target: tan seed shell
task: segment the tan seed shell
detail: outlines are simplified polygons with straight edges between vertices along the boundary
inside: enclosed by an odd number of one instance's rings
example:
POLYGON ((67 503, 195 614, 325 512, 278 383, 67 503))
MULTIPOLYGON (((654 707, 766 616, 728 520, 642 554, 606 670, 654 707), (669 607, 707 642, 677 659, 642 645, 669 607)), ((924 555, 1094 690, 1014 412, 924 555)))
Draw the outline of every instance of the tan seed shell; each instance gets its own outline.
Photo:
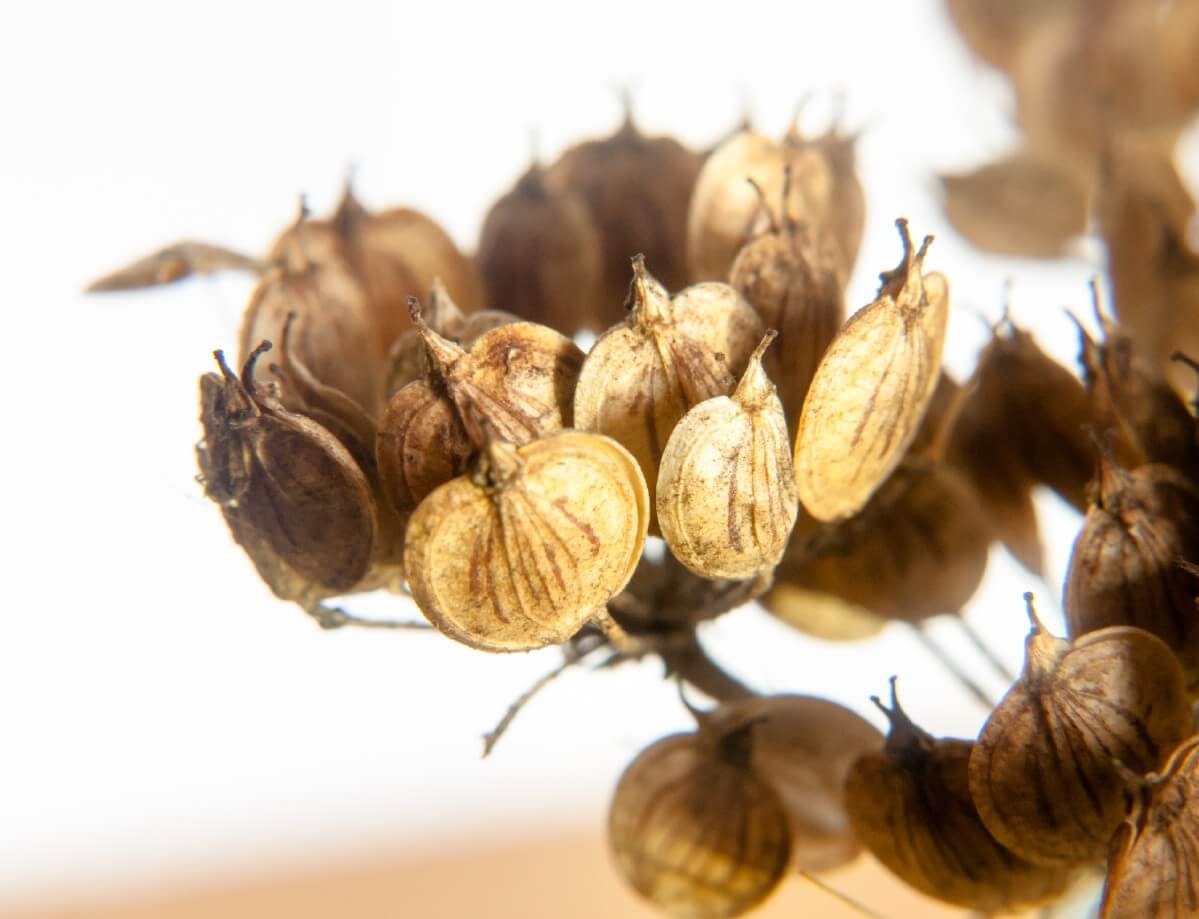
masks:
POLYGON ((648 495, 644 480, 633 458, 616 442, 598 435, 567 431, 544 436, 522 447, 492 440, 472 474, 451 480, 424 498, 408 523, 404 566, 415 602, 432 623, 446 635, 473 647, 496 652, 529 650, 567 640, 628 583, 641 556, 648 520, 648 495))
POLYGON ((922 275, 922 265, 931 237, 926 237, 919 251, 914 253, 905 220, 898 221, 904 248, 904 259, 895 271, 884 274, 879 298, 851 318, 826 351, 814 377, 801 414, 795 446, 794 459, 801 503, 816 519, 829 521, 847 517, 860 510, 900 461, 917 432, 938 381, 948 316, 948 284, 940 274, 922 275))
POLYGON ((797 515, 798 503, 783 407, 762 366, 763 353, 776 335, 770 331, 751 357, 748 367, 732 396, 717 396, 691 408, 672 432, 660 462, 656 499, 659 526, 667 543, 678 560, 700 576, 712 578, 748 578, 773 568, 781 559, 797 515))

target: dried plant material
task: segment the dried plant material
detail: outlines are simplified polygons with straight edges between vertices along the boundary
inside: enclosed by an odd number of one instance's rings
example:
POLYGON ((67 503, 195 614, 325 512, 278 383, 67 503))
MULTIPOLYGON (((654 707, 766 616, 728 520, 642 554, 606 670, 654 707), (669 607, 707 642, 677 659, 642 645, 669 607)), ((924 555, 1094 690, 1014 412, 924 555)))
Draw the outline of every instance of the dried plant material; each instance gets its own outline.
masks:
POLYGON ((856 157, 857 133, 843 133, 837 126, 808 142, 821 156, 829 167, 831 182, 826 218, 828 229, 840 245, 842 275, 847 278, 851 273, 856 262, 865 225, 866 207, 865 192, 857 172, 856 157))
MULTIPOLYGON (((435 279, 427 302, 422 307, 422 317, 426 325, 439 335, 468 349, 483 334, 502 325, 521 320, 516 315, 499 310, 482 310, 468 314, 462 312, 439 279, 435 279)), ((384 386, 384 405, 397 392, 410 382, 423 379, 431 372, 427 348, 421 330, 411 327, 401 334, 392 345, 386 364, 384 386)))
POLYGON ((1030 593, 1025 595, 1032 626, 1027 642, 1023 674, 993 712, 980 735, 970 759, 970 789, 981 818, 993 837, 1023 858, 1040 864, 1083 864, 1101 861, 1125 813, 1124 781, 1116 763, 1142 774, 1159 768, 1174 747, 1190 733, 1190 709, 1181 669, 1169 646, 1144 630, 1123 626, 1107 627, 1067 642, 1048 633, 1037 618, 1030 593))
MULTIPOLYGON (((809 385, 823 354, 844 321, 843 283, 838 268, 838 255, 815 243, 805 226, 785 215, 773 215, 765 201, 761 203, 770 216, 770 227, 750 239, 737 254, 729 273, 729 281, 758 312, 765 326, 778 331, 778 341, 766 356, 766 370, 777 385, 793 440, 809 385)), ((788 196, 785 188, 779 202, 784 204, 788 196)))
POLYGON ((854 835, 845 809, 844 786, 846 775, 861 754, 881 752, 884 739, 877 729, 848 708, 826 699, 800 695, 771 695, 725 703, 702 718, 703 728, 725 734, 742 729, 749 731, 750 763, 780 795, 791 828, 793 868, 802 872, 821 872, 840 867, 856 858, 862 847, 854 835))
POLYGON ((628 318, 597 339, 583 365, 575 394, 574 411, 575 427, 612 436, 635 456, 655 494, 661 455, 676 424, 691 407, 711 397, 730 394, 736 375, 743 373, 763 331, 758 315, 731 286, 705 282, 688 288, 671 298, 664 287, 647 271, 644 258, 633 259, 633 279, 629 291, 628 318))
POLYGON ((258 275, 266 269, 259 260, 226 248, 198 241, 184 240, 163 248, 90 283, 86 288, 88 293, 131 290, 167 284, 196 275, 214 273, 227 270, 243 271, 258 275))
POLYGON ((956 230, 978 248, 998 254, 1037 258, 1055 258, 1065 254, 1065 249, 1074 238, 1086 232, 1088 212, 1088 188, 1078 173, 1063 167, 1052 160, 1022 151, 968 173, 940 177, 945 193, 944 212, 956 230))
POLYGON ((788 568, 785 564, 775 573, 775 582, 769 591, 763 595, 760 601, 764 608, 777 618, 804 633, 823 640, 853 642, 875 637, 887 626, 888 620, 862 607, 825 592, 806 588, 792 582, 788 568))
POLYGON ((621 776, 609 809, 608 838, 619 871, 639 894, 668 915, 682 919, 720 919, 742 915, 763 901, 778 886, 789 868, 791 840, 786 812, 777 792, 752 765, 749 739, 743 729, 727 735, 703 730, 697 733, 670 735, 642 751, 621 776))
POLYGON ((1199 876, 1195 870, 1199 860, 1199 740, 1198 736, 1188 739, 1175 750, 1160 773, 1138 781, 1129 780, 1132 799, 1128 816, 1112 840, 1105 886, 1099 919, 1177 919, 1199 915, 1199 876))
POLYGON ((513 190, 496 202, 488 213, 481 230, 476 259, 483 282, 486 303, 519 314, 521 318, 542 323, 569 334, 585 327, 599 328, 599 298, 603 267, 601 240, 586 201, 576 190, 553 191, 547 186, 544 168, 535 161, 517 182, 513 190))
POLYGON ((747 369, 731 396, 717 396, 692 407, 673 429, 661 458, 656 495, 657 517, 663 536, 674 555, 687 567, 703 577, 745 579, 773 569, 783 555, 799 508, 783 406, 762 365, 764 352, 776 335, 770 331, 752 355, 747 369))
POLYGON ((990 0, 947 0, 948 12, 960 35, 973 52, 989 64, 1004 70, 1010 70, 1023 43, 1036 27, 1055 11, 1061 11, 1073 15, 1080 7, 1079 0, 1010 0, 998 4, 990 0))
POLYGON ((975 494, 959 472, 947 464, 913 459, 898 467, 858 515, 794 540, 777 573, 778 582, 829 595, 885 619, 918 622, 934 616, 959 612, 974 594, 986 570, 992 531, 975 494))
POLYGON ((435 627, 453 639, 482 650, 501 652, 527 650, 565 641, 596 615, 629 581, 640 557, 650 514, 645 482, 633 458, 613 440, 597 435, 567 431, 543 436, 521 447, 493 438, 469 474, 447 482, 424 498, 409 521, 404 563, 414 601, 435 627))
POLYGON ((585 200, 602 247, 601 281, 596 297, 595 328, 605 328, 623 319, 621 307, 628 284, 627 260, 642 252, 669 290, 680 288, 689 281, 685 257, 685 237, 688 207, 701 158, 671 137, 643 135, 635 124, 626 99, 626 116, 620 129, 607 139, 584 142, 566 150, 545 176, 546 187, 561 195, 577 194, 585 200))
POLYGON ((321 425, 285 409, 269 389, 254 380, 255 363, 270 346, 265 342, 249 354, 239 379, 226 365, 221 351, 214 352, 222 373, 201 376, 201 419, 205 437, 196 451, 206 492, 221 508, 235 541, 246 551, 265 582, 277 596, 310 607, 324 597, 348 592, 362 580, 370 567, 376 535, 375 507, 369 484, 346 448, 321 425))
POLYGON ((1192 690, 1199 686, 1199 618, 1195 610, 1195 580, 1177 564, 1199 558, 1199 492, 1177 471, 1161 464, 1149 464, 1129 471, 1119 467, 1108 453, 1100 456, 1100 469, 1093 500, 1073 548, 1065 583, 1064 604, 1070 635, 1075 638, 1111 625, 1137 626, 1164 640, 1178 656, 1192 690))
POLYGON ((801 415, 793 454, 801 504, 816 518, 830 522, 857 513, 901 460, 915 436, 938 381, 948 316, 948 284, 940 273, 923 274, 923 262, 932 237, 926 237, 919 251, 914 252, 905 220, 897 221, 904 249, 903 260, 894 271, 883 273, 878 298, 851 318, 827 349, 814 376, 801 415))
POLYGON ((378 463, 385 490, 397 512, 409 513, 431 490, 464 472, 469 459, 490 434, 517 445, 528 443, 543 433, 571 426, 573 393, 584 355, 573 342, 548 327, 520 321, 495 328, 479 337, 468 351, 432 331, 413 306, 416 328, 424 342, 431 369, 427 379, 410 383, 393 396, 382 415, 377 443, 378 463))
POLYGON ((854 831, 867 849, 901 879, 930 897, 984 913, 1016 910, 1052 901, 1066 888, 1072 876, 1067 869, 1039 866, 1021 859, 993 838, 980 819, 969 791, 968 770, 973 743, 964 740, 936 739, 912 723, 897 701, 893 678, 891 708, 873 699, 892 724, 882 753, 863 755, 849 772, 845 787, 847 808, 854 831))

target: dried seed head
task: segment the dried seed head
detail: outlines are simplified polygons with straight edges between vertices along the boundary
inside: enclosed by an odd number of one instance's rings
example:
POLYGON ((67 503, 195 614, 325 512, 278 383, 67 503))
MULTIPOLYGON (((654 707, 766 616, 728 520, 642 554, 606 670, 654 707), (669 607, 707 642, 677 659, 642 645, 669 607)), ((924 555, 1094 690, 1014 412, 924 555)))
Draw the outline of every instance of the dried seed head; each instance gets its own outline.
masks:
POLYGON ((380 422, 377 446, 378 465, 386 491, 398 513, 408 513, 435 487, 464 472, 467 462, 485 439, 484 427, 497 437, 519 445, 529 442, 540 434, 570 426, 575 385, 583 359, 582 351, 560 333, 535 323, 516 322, 494 328, 477 338, 468 351, 432 331, 418 315, 416 322, 431 368, 427 379, 410 383, 392 397, 380 422))
POLYGON ((1195 608, 1195 583, 1193 577, 1179 567, 1178 561, 1199 559, 1199 494, 1182 475, 1168 466, 1152 464, 1127 471, 1118 466, 1110 455, 1102 455, 1096 493, 1074 545, 1066 578, 1064 601, 1070 635, 1075 638, 1111 625, 1137 626, 1161 638, 1178 655, 1192 691, 1199 685, 1199 620, 1195 608))
POLYGON ((849 709, 827 699, 798 695, 774 695, 726 703, 703 718, 704 728, 726 734, 739 729, 749 730, 751 764, 779 794, 791 826, 793 866, 799 871, 816 872, 831 870, 856 858, 861 847, 851 828, 844 801, 844 779, 859 756, 880 751, 884 740, 878 730, 849 709))
POLYGON ((647 270, 643 258, 634 258, 628 318, 598 338, 584 362, 575 394, 574 409, 575 427, 612 436, 636 457, 654 494, 661 456, 672 430, 688 409, 704 400, 732 392, 733 374, 742 374, 763 331, 755 311, 730 286, 714 283, 695 284, 672 298, 647 270))
POLYGON ((938 381, 948 313, 948 284, 940 273, 922 274, 923 260, 932 237, 927 237, 918 252, 913 251, 905 220, 898 221, 905 254, 897 270, 883 274, 879 298, 851 318, 826 351, 814 377, 801 413, 794 454, 800 501, 815 518, 829 521, 850 516, 860 510, 900 461, 915 436, 938 381))
POLYGON ((789 868, 791 842, 787 817, 778 793, 751 764, 744 730, 727 735, 702 730, 695 734, 678 734, 663 738, 640 753, 620 777, 609 811, 608 836, 618 869, 636 891, 668 915, 685 919, 720 919, 742 915, 764 900, 779 884, 789 868))
POLYGON ((988 252, 1034 258, 1055 258, 1063 255, 1070 242, 1087 231, 1089 189, 1078 173, 1051 159, 1027 152, 1020 152, 966 174, 941 176, 945 193, 944 212, 956 230, 974 245, 988 252))
POLYGON ((250 557, 262 578, 279 597, 306 605, 321 598, 348 592, 361 582, 370 567, 377 532, 374 501, 368 481, 344 446, 320 424, 286 410, 269 389, 254 382, 255 362, 271 346, 264 342, 249 355, 239 378, 227 367, 221 352, 214 352, 222 373, 201 376, 201 419, 205 436, 196 451, 207 495, 219 504, 233 536, 250 557))
POLYGON ((688 283, 684 244, 688 205, 700 164, 699 156, 668 136, 648 137, 640 133, 626 107, 626 117, 620 129, 608 139, 581 143, 565 152, 546 174, 546 187, 561 195, 578 194, 585 200, 602 247, 601 282, 597 298, 596 328, 605 328, 623 319, 621 308, 627 286, 627 259, 642 252, 670 290, 688 283))
POLYGON ((1199 914, 1199 878, 1194 870, 1199 861, 1199 739, 1198 735, 1187 740, 1175 750, 1160 773, 1135 782, 1128 778, 1132 800, 1128 816, 1112 840, 1100 919, 1171 919, 1199 914))
POLYGON ((1075 0, 1014 0, 999 4, 984 0, 948 0, 949 14, 960 35, 973 52, 988 63, 1005 70, 1010 69, 1022 44, 1031 33, 1055 10, 1069 10, 1074 6, 1075 0))
POLYGON ((788 170, 798 175, 798 187, 785 196, 785 216, 803 221, 816 238, 822 239, 844 283, 850 274, 856 261, 865 224, 865 194, 856 170, 857 133, 843 133, 837 123, 839 115, 830 129, 815 137, 804 137, 799 129, 799 111, 784 139, 784 152, 788 170))
POLYGON ((643 477, 633 458, 613 440, 597 435, 568 431, 545 435, 521 447, 493 438, 469 475, 453 479, 426 496, 409 521, 404 562, 413 597, 424 614, 443 633, 470 646, 489 651, 521 651, 555 644, 571 637, 628 583, 640 557, 648 524, 648 497, 643 477))
POLYGON ((701 402, 686 413, 673 430, 660 460, 656 497, 659 526, 670 549, 683 564, 703 577, 748 578, 775 568, 782 556, 799 510, 783 407, 762 366, 763 353, 776 335, 769 331, 750 359, 748 367, 732 396, 718 396, 701 402))
POLYGON ((994 837, 1026 860, 1046 864, 1084 864, 1100 861, 1125 813, 1124 781, 1115 763, 1142 774, 1160 767, 1171 750, 1190 733, 1190 708, 1182 672, 1172 651, 1159 639, 1139 629, 1119 625, 1091 632, 1072 642, 1057 638, 1045 631, 1032 608, 1031 595, 1026 595, 1032 622, 1023 674, 991 715, 970 758, 970 791, 984 823, 994 837))
POLYGON ((559 193, 547 187, 544 169, 535 161, 518 181, 514 189, 492 206, 484 222, 476 256, 483 281, 487 303, 518 313, 522 318, 539 322, 569 334, 585 327, 601 328, 597 314, 603 263, 601 240, 585 199, 571 188, 559 193))
POLYGON ((848 774, 845 789, 847 808, 854 831, 868 850, 907 883, 931 897, 984 913, 1013 910, 1051 901, 1064 890, 1071 877, 1066 869, 1038 866, 1021 859, 993 838, 982 822, 969 793, 968 766, 973 744, 965 740, 935 739, 910 721, 897 702, 892 680, 891 709, 874 700, 892 723, 883 753, 863 755, 848 774))

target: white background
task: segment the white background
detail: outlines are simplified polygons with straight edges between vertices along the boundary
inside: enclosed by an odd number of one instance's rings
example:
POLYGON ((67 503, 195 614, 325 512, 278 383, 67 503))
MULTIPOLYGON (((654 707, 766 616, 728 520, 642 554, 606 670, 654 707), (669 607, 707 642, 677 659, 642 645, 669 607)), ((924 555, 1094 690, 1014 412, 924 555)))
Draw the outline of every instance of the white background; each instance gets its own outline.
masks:
MULTIPOLYGON (((616 775, 642 745, 688 720, 654 664, 566 676, 526 710, 490 761, 480 762, 480 736, 530 681, 555 664, 555 651, 501 658, 470 651, 434 634, 322 633, 299 612, 271 598, 195 483, 196 383, 215 347, 231 347, 249 283, 232 275, 139 294, 82 298, 86 281, 169 241, 192 236, 259 253, 292 215, 300 191, 320 213, 334 202, 346 165, 357 163, 359 195, 372 206, 405 203, 427 210, 469 250, 487 207, 527 165, 530 129, 549 158, 570 141, 611 131, 621 118, 616 89, 630 87, 641 126, 704 147, 727 132, 747 104, 761 129, 780 135, 799 96, 814 89, 813 129, 837 91, 846 93, 849 125, 868 128, 860 148, 869 209, 867 233, 849 298, 854 307, 870 301, 877 273, 898 261, 895 216, 938 236, 928 263, 950 277, 956 306, 947 361, 961 375, 985 336, 975 313, 998 316, 1003 279, 1014 278, 1013 311, 1065 362, 1076 349, 1062 306, 1084 309, 1097 248, 1051 266, 979 256, 954 237, 938 212, 932 172, 980 163, 1014 142, 1003 81, 970 62, 934 2, 851 2, 463 3, 5 3, 0 9, 0 302, 7 320, 2 361, 0 732, 0 899, 100 885, 115 889, 241 871, 274 862, 600 823, 616 775)), ((704 638, 735 671, 762 689, 827 693, 881 722, 866 700, 898 672, 907 708, 932 731, 971 735, 984 717, 900 627, 857 647, 813 643, 751 610, 714 623, 704 638)), ((1025 629, 1020 592, 1037 589, 1048 621, 1078 519, 1047 499, 1051 588, 1033 582, 999 551, 969 618, 1015 666, 1025 629)), ((967 649, 964 663, 1002 692, 967 649)), ((955 650, 962 642, 949 624, 937 632, 955 650)))

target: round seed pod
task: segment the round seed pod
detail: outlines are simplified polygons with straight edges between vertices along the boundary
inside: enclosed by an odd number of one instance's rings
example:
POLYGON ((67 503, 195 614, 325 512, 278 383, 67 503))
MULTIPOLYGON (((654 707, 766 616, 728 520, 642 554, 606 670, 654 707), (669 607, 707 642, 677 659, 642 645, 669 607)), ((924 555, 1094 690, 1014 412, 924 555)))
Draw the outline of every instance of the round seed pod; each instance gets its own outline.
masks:
POLYGON ((1181 669, 1168 645, 1141 629, 1119 626, 1096 630, 1072 642, 1048 634, 1036 616, 1030 593, 1025 595, 1032 623, 1022 675, 993 712, 982 731, 970 758, 970 790, 983 822, 996 840, 1029 861, 1045 864, 1086 864, 1104 859, 1113 833, 1125 816, 1124 780, 1115 763, 1142 774, 1158 768, 1172 749, 1190 733, 1190 706, 1181 669))
POLYGON ((1178 655, 1192 692, 1199 686, 1199 618, 1196 614, 1194 580, 1177 562, 1199 558, 1199 492, 1178 472, 1167 466, 1152 463, 1127 472, 1108 454, 1101 454, 1099 475, 1094 498, 1074 545, 1066 578, 1064 604, 1070 636, 1074 638, 1113 625, 1138 626, 1163 640, 1178 655))
POLYGON ((854 831, 865 847, 902 880, 930 897, 984 913, 1014 910, 1052 901, 1064 890, 1072 877, 1068 869, 1034 865, 1018 857, 992 837, 980 819, 969 791, 968 766, 973 744, 966 740, 936 739, 912 723, 896 699, 893 678, 891 709, 874 700, 892 724, 882 753, 863 755, 849 772, 845 788, 847 808, 854 831))
POLYGON ((682 919, 720 919, 742 915, 763 901, 779 884, 789 868, 791 841, 787 816, 777 792, 753 766, 744 730, 727 735, 701 729, 698 733, 669 735, 642 751, 620 777, 609 811, 608 838, 619 871, 638 893, 668 915, 682 919))
POLYGON ((884 743, 880 731, 849 709, 826 699, 800 695, 773 695, 728 702, 703 717, 704 728, 726 734, 742 729, 749 731, 750 763, 780 795, 791 828, 793 865, 796 870, 810 872, 828 871, 848 863, 859 855, 862 846, 854 835, 845 809, 844 786, 846 775, 861 754, 880 752, 884 743))
POLYGON ((628 259, 642 252, 669 289, 678 289, 688 282, 684 243, 689 200, 700 165, 700 157, 675 140, 666 136, 650 137, 641 134, 628 110, 621 128, 609 138, 581 143, 567 150, 545 175, 546 188, 564 196, 577 193, 586 202, 602 248, 601 277, 594 328, 605 328, 623 319, 621 307, 628 282, 628 259))
POLYGON ((484 287, 485 303, 515 312, 525 319, 544 324, 570 335, 583 327, 597 327, 598 299, 603 267, 601 240, 584 197, 569 189, 559 194, 547 187, 544 168, 534 161, 512 190, 493 205, 483 224, 476 256, 484 287))
POLYGON ((370 485, 346 448, 320 424, 285 409, 269 388, 254 383, 256 360, 271 347, 266 341, 249 354, 239 378, 229 369, 220 350, 214 353, 222 375, 206 374, 200 379, 202 440, 196 452, 207 496, 219 505, 235 540, 244 549, 265 582, 277 596, 306 606, 320 599, 350 591, 363 580, 371 564, 377 530, 375 507, 370 485))
POLYGON ((749 360, 749 365, 731 396, 717 396, 692 407, 675 427, 662 454, 656 493, 657 519, 666 542, 678 560, 702 577, 745 579, 773 569, 781 559, 797 515, 798 504, 783 407, 762 365, 763 354, 776 335, 769 331, 749 360))
POLYGON ((914 253, 906 221, 898 221, 905 256, 896 270, 883 274, 878 298, 851 318, 826 350, 811 384, 801 415, 795 445, 794 460, 801 503, 816 519, 828 521, 847 517, 860 510, 900 461, 915 436, 938 381, 948 314, 948 285, 942 274, 922 274, 923 262, 931 237, 914 253))
MULTIPOLYGON (((732 390, 735 374, 741 375, 764 331, 756 313, 731 286, 708 282, 687 288, 671 298, 664 287, 646 270, 644 258, 634 257, 628 318, 599 337, 585 359, 575 392, 574 411, 575 427, 612 436, 637 458, 654 497, 662 452, 676 424, 693 405, 732 390)), ((651 525, 651 532, 657 532, 656 519, 651 525)))
POLYGON ((482 650, 501 652, 528 650, 562 642, 571 637, 628 583, 640 558, 649 517, 648 495, 643 477, 633 458, 618 443, 598 435, 564 431, 541 437, 521 447, 492 438, 469 475, 450 480, 423 499, 409 521, 405 547, 405 567, 414 601, 435 627, 453 639, 482 650))
POLYGON ((425 379, 410 383, 393 396, 382 415, 375 449, 383 486, 394 508, 401 514, 409 513, 429 491, 464 472, 468 461, 486 439, 484 428, 501 438, 518 445, 530 442, 541 434, 571 426, 573 392, 584 355, 573 342, 553 330, 535 323, 515 322, 497 327, 479 337, 467 351, 433 331, 421 318, 417 310, 416 329, 424 342, 431 371, 425 379))
POLYGON ((804 633, 826 641, 860 641, 876 636, 887 626, 888 620, 864 608, 835 596, 794 583, 784 556, 784 562, 776 569, 773 585, 760 599, 762 606, 775 617, 804 633))
POLYGON ((1132 798, 1127 817, 1113 838, 1110 849, 1107 877, 1099 915, 1101 919, 1169 919, 1199 915, 1199 879, 1194 868, 1199 862, 1199 735, 1185 741, 1174 751, 1160 773, 1143 779, 1137 776, 1127 776, 1132 798))
POLYGON ((777 345, 766 354, 767 373, 776 381, 793 441, 806 393, 821 358, 844 321, 843 283, 837 268, 839 256, 827 246, 817 246, 805 227, 784 214, 780 219, 771 214, 771 226, 748 241, 738 252, 730 270, 729 281, 759 313, 765 326, 779 331, 777 345))

